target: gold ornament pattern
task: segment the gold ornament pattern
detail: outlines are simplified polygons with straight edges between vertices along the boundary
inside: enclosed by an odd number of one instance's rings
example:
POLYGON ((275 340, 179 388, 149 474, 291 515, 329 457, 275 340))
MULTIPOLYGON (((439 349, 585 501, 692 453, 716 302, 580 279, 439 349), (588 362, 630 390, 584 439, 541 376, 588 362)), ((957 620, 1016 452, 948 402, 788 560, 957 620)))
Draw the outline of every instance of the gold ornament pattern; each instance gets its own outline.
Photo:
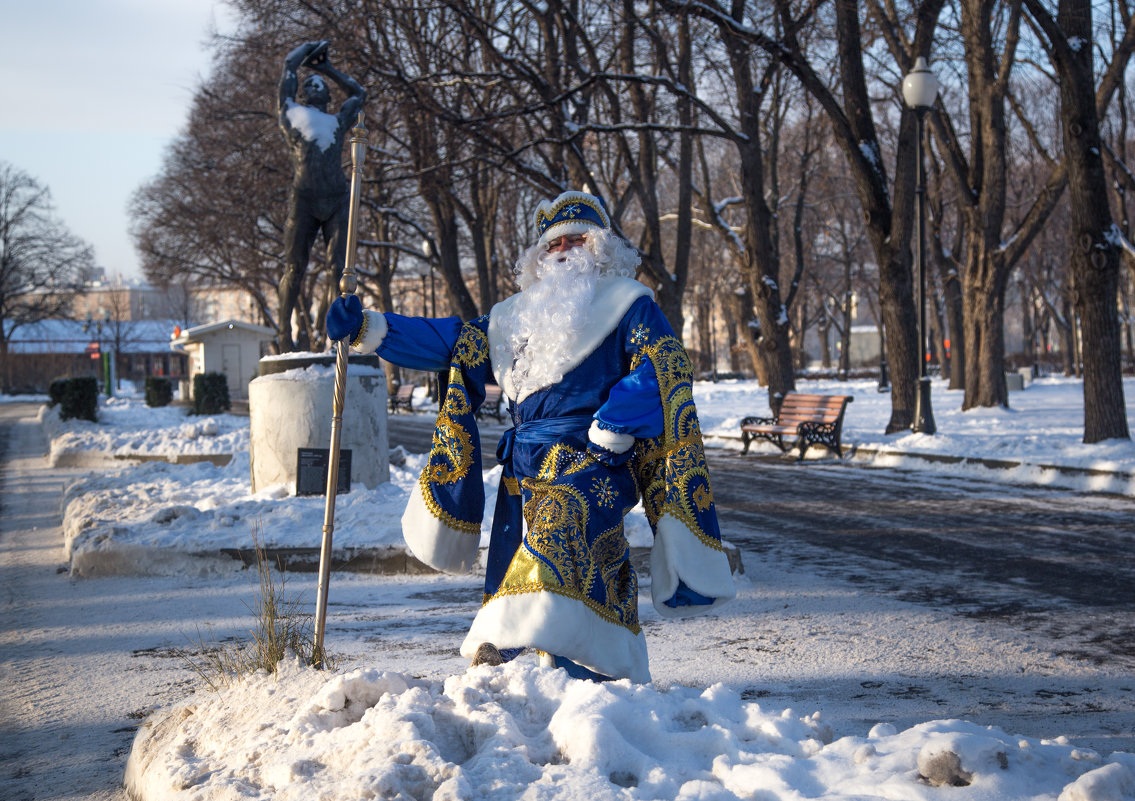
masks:
POLYGON ((612 488, 610 477, 597 477, 592 480, 591 494, 594 496, 596 505, 602 508, 613 508, 616 491, 612 488))
POLYGON ((664 431, 662 437, 637 441, 634 466, 648 520, 653 527, 664 514, 669 514, 681 521, 706 547, 722 552, 721 540, 704 530, 697 513, 711 510, 713 500, 703 443, 692 395, 692 366, 680 342, 672 336, 664 336, 649 344, 645 335, 631 360, 632 371, 646 359, 652 364, 659 384, 663 407, 664 431))
MULTIPOLYGON (((570 483, 571 477, 588 468, 594 469, 599 463, 589 454, 564 444, 556 444, 544 459, 537 477, 524 479, 523 485, 529 499, 523 509, 527 531, 494 597, 535 592, 552 592, 581 602, 601 618, 625 627, 637 635, 640 630, 637 613, 637 579, 629 562, 629 549, 624 534, 622 518, 631 507, 603 516, 618 520, 616 525, 600 533, 588 544, 587 533, 593 517, 590 499, 578 488, 570 483)), ((610 499, 603 508, 613 509, 615 493, 607 478, 610 499)))
POLYGON ((461 520, 449 513, 437 502, 432 485, 452 485, 468 477, 473 467, 476 456, 470 427, 476 425, 463 373, 488 361, 488 340, 485 332, 473 324, 465 324, 452 351, 454 362, 449 373, 449 381, 444 401, 438 414, 428 463, 419 478, 422 497, 431 514, 451 528, 466 533, 480 535, 480 520, 461 520))

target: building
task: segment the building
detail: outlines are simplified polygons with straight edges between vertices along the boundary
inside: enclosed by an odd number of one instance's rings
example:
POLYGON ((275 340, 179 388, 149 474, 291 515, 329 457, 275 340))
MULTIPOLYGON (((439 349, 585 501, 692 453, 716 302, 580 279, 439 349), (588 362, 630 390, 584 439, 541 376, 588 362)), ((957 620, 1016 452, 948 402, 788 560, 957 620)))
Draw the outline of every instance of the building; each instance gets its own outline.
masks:
POLYGON ((181 332, 179 327, 168 343, 168 347, 188 358, 189 367, 182 387, 181 398, 189 399, 193 376, 206 373, 222 373, 226 375, 230 396, 234 399, 248 399, 248 383, 257 377, 260 357, 268 354, 275 337, 274 329, 236 320, 229 320, 194 327, 181 332))
POLYGON ((0 368, 4 388, 11 393, 43 393, 56 377, 94 375, 101 379, 112 367, 118 389, 124 381, 132 382, 141 391, 147 376, 169 376, 177 381, 190 375, 189 354, 169 348, 175 327, 186 329, 197 323, 234 322, 261 328, 261 316, 252 295, 242 289, 213 289, 157 288, 142 282, 92 281, 72 297, 67 319, 53 319, 16 327, 9 342, 8 353, 0 368))
POLYGON ((92 375, 104 379, 107 366, 112 365, 116 388, 121 388, 123 382, 132 382, 140 390, 147 376, 168 376, 176 381, 188 374, 188 357, 170 350, 170 337, 176 323, 165 320, 114 321, 104 318, 89 321, 63 320, 48 320, 18 327, 10 339, 4 367, 6 385, 12 393, 45 393, 54 378, 92 375))

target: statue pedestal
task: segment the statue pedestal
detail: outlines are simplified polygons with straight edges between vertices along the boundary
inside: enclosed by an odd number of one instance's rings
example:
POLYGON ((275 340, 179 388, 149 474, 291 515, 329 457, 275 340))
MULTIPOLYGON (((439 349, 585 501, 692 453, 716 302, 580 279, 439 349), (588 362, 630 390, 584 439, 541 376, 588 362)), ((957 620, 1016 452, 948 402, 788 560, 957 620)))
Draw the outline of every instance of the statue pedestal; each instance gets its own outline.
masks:
MULTIPOLYGON (((333 354, 294 353, 261 358, 259 376, 249 384, 251 486, 254 493, 269 486, 285 483, 295 493, 299 448, 328 448, 330 443, 335 370, 333 354)), ((385 375, 375 354, 350 357, 347 373, 340 448, 352 452, 351 483, 371 489, 389 480, 389 452, 387 432, 387 395, 385 375)))

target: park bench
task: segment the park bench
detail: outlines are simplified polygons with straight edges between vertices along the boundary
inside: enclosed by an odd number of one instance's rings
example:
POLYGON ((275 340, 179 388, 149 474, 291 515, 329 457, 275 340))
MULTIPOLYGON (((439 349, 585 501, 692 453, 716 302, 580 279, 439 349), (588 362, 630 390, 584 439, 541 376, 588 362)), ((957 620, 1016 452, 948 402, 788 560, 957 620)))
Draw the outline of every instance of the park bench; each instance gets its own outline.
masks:
POLYGON ((746 454, 753 439, 763 439, 773 442, 783 453, 795 446, 799 449, 798 460, 802 460, 808 449, 814 444, 824 445, 842 457, 840 442, 842 423, 847 403, 853 400, 853 396, 837 396, 793 393, 785 395, 776 417, 744 417, 741 422, 742 440, 746 454), (785 437, 795 437, 795 442, 790 445, 785 443, 785 437))
POLYGON ((412 412, 412 398, 415 387, 413 383, 400 384, 393 397, 392 395, 389 399, 390 412, 397 412, 400 408, 408 412, 412 412))
POLYGON ((484 416, 492 416, 499 422, 503 422, 504 416, 502 409, 502 391, 499 385, 485 385, 485 399, 476 412, 477 419, 483 419, 484 416))

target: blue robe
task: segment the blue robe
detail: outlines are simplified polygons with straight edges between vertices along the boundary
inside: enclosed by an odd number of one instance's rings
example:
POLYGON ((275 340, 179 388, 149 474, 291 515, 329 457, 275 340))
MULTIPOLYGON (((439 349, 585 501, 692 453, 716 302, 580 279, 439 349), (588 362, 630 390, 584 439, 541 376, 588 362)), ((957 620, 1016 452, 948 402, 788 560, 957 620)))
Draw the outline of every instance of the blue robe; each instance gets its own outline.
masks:
POLYGON ((434 320, 385 314, 387 332, 377 353, 394 364, 436 372, 448 368, 448 386, 438 417, 431 454, 403 516, 403 533, 412 552, 429 565, 448 571, 470 570, 476 561, 484 499, 480 437, 474 415, 484 396, 485 384, 494 380, 504 388, 513 424, 498 443, 497 458, 503 466, 486 565, 484 601, 460 652, 470 657, 483 641, 503 649, 534 648, 603 676, 649 682, 646 647, 637 612, 638 587, 622 522, 641 497, 656 539, 650 556, 654 607, 667 618, 709 610, 734 596, 732 577, 721 543, 692 393, 689 359, 646 287, 629 279, 600 280, 590 321, 574 348, 572 360, 559 383, 519 397, 511 383, 512 353, 492 317, 507 310, 508 299, 483 317, 463 324, 456 318, 434 320), (617 455, 589 442, 588 431, 594 419, 603 430, 636 437, 635 448, 617 455))

